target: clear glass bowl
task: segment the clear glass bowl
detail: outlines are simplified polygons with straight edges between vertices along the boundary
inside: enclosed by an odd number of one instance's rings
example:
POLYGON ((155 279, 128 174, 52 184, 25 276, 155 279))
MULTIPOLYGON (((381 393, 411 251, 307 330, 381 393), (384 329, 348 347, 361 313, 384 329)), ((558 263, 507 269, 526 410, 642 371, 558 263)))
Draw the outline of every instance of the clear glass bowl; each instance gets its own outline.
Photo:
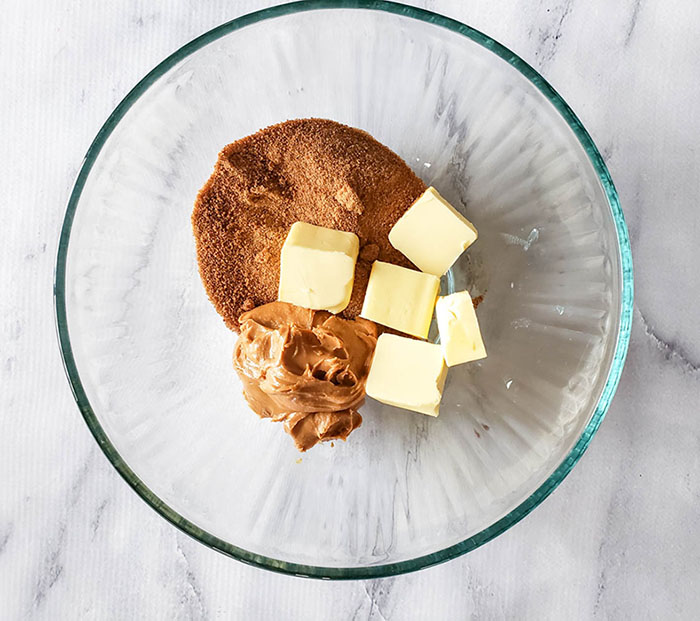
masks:
POLYGON ((632 305, 632 266, 627 231, 610 176, 592 140, 568 106, 529 65, 490 38, 462 24, 422 10, 386 2, 354 0, 281 5, 224 24, 183 47, 148 74, 114 111, 92 144, 71 196, 61 236, 55 283, 57 323, 66 369, 83 416, 109 460, 139 495, 166 519, 207 545, 246 562, 282 572, 328 578, 384 576, 418 569, 466 553, 504 531, 538 505, 560 482, 585 450, 607 409, 619 379, 628 343, 632 305), (448 274, 443 287, 486 294, 479 313, 489 358, 450 370, 440 417, 435 419, 367 402, 363 408, 364 424, 345 442, 319 446, 301 457, 279 425, 258 419, 245 404, 230 360, 236 335, 228 331, 208 301, 198 276, 190 220, 195 195, 210 173, 220 149, 229 142, 284 119, 312 116, 330 118, 366 130, 401 156, 477 225, 481 238, 448 274))

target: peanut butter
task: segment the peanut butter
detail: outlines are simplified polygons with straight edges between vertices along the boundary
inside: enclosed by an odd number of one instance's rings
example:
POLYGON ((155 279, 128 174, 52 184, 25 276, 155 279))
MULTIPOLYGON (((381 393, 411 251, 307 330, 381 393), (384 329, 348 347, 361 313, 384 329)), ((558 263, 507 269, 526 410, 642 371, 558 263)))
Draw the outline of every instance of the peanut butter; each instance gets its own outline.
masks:
POLYGON ((304 452, 320 441, 345 438, 362 423, 362 418, 357 410, 364 401, 366 381, 378 333, 377 324, 363 319, 347 320, 325 311, 314 311, 282 302, 271 302, 244 313, 239 318, 240 335, 234 350, 234 366, 242 381, 246 399, 253 410, 261 417, 285 423, 285 430, 292 436, 298 449, 304 452))

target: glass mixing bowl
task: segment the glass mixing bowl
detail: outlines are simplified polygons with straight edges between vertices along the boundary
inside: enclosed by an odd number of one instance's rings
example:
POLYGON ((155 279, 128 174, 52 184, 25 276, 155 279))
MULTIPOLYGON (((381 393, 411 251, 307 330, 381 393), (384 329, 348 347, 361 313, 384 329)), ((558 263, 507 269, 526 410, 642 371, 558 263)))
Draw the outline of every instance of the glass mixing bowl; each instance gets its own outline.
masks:
POLYGON ((571 110, 541 76, 514 54, 476 30, 432 13, 386 1, 308 1, 267 9, 224 24, 184 46, 145 77, 114 111, 90 147, 68 205, 57 260, 55 290, 58 331, 67 373, 83 416, 108 459, 139 495, 166 519, 210 547, 260 567, 301 575, 334 578, 383 576, 417 569, 466 553, 507 529, 538 505, 562 480, 582 454, 606 412, 620 376, 628 342, 632 305, 632 267, 626 228, 612 181, 595 145, 571 110), (210 305, 198 276, 190 218, 193 202, 225 144, 287 118, 327 117, 366 130, 403 157, 425 182, 434 186, 477 225, 481 236, 444 279, 444 290, 470 289, 474 295, 485 294, 479 313, 488 359, 450 369, 440 416, 437 420, 368 401, 361 410, 365 423, 345 442, 318 446, 301 457, 280 425, 258 419, 246 406, 231 360, 235 338, 210 305))

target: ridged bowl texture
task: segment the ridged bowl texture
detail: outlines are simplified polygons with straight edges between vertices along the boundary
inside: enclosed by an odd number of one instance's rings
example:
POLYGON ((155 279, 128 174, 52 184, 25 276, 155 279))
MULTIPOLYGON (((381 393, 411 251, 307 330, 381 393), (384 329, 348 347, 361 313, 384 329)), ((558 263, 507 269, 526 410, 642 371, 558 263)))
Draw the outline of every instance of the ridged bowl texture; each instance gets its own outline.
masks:
POLYGON ((568 107, 542 79, 520 59, 480 33, 434 14, 388 2, 307 2, 275 8, 224 25, 183 48, 148 75, 116 110, 91 147, 69 205, 57 265, 56 294, 59 334, 68 373, 83 414, 103 449, 122 475, 159 513, 208 545, 248 562, 289 573, 336 578, 386 575, 415 569, 465 553, 509 527, 545 498, 578 459, 604 415, 619 378, 628 339, 632 291, 630 247, 613 185, 592 141, 568 107), (466 289, 485 298, 477 309, 489 358, 450 369, 439 419, 387 407, 368 399, 361 411, 365 423, 345 442, 318 446, 301 457, 279 425, 258 419, 246 405, 231 360, 235 339, 209 303, 198 275, 190 219, 193 202, 224 145, 276 122, 303 117, 324 117, 364 129, 399 154, 427 184, 432 184, 476 225, 481 236, 442 281, 443 292, 466 289))

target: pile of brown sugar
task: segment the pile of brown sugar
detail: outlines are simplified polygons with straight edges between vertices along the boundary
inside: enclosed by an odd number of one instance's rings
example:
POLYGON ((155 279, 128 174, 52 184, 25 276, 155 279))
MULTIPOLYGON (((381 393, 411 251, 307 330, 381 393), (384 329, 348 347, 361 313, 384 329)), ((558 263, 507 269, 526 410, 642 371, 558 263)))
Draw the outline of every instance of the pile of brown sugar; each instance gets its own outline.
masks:
POLYGON ((298 119, 272 126, 226 146, 220 154, 213 173, 198 195, 192 217, 200 274, 209 297, 229 328, 239 332, 238 318, 244 312, 277 299, 280 249, 292 224, 298 221, 356 233, 361 241, 351 302, 341 316, 354 319, 360 312, 372 262, 377 259, 409 267, 411 263, 389 244, 388 235, 393 225, 427 187, 400 157, 363 131, 328 120, 316 119, 298 119))

